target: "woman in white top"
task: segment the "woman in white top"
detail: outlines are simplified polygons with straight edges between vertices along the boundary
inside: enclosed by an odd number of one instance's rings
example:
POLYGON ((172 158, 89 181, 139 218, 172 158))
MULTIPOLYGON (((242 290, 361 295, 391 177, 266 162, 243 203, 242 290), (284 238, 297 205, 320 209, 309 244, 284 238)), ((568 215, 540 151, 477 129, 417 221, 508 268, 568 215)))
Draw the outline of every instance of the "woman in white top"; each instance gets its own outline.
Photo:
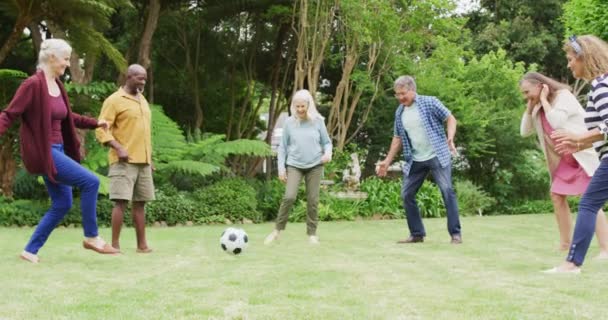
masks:
MULTIPOLYGON (((585 133, 587 129, 584 120, 584 111, 577 99, 570 91, 570 87, 557 81, 536 72, 530 72, 525 75, 520 82, 520 88, 527 101, 527 108, 523 115, 521 125, 521 135, 525 137, 536 134, 540 147, 544 154, 550 174, 551 182, 551 187, 550 191, 560 235, 560 244, 559 249, 565 251, 570 247, 572 226, 571 212, 567 200, 567 196, 579 196, 584 193, 595 171, 599 165, 599 160, 596 152, 591 147, 571 154, 560 155, 555 151, 556 142, 550 137, 554 130, 565 130, 575 133, 585 133)), ((601 251, 599 256, 608 258, 608 224, 605 215, 601 209, 597 216, 596 231, 601 251)))

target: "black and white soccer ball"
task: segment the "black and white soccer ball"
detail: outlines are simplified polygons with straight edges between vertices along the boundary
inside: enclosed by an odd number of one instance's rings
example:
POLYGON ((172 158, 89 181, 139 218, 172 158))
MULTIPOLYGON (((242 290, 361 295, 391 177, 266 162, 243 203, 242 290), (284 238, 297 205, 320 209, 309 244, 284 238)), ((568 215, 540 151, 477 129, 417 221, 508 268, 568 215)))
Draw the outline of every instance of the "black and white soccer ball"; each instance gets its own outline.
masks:
POLYGON ((248 243, 248 235, 243 229, 230 227, 225 229, 220 238, 220 243, 221 247, 225 252, 229 254, 238 255, 244 252, 247 247, 248 243))

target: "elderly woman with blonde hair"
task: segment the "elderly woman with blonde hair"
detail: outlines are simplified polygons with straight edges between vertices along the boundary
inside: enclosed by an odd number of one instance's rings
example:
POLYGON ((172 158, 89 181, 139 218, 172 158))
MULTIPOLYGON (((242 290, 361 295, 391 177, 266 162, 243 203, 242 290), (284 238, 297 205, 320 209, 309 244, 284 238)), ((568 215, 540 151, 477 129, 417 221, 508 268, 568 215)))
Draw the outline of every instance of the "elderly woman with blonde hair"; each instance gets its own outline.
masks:
MULTIPOLYGON (((540 148, 543 152, 550 173, 551 183, 550 191, 560 235, 560 250, 566 250, 570 247, 572 227, 571 213, 567 200, 567 196, 579 196, 584 193, 595 171, 599 165, 597 153, 592 148, 582 149, 571 154, 559 155, 555 149, 556 142, 550 137, 554 130, 566 130, 580 134, 587 132, 584 120, 584 111, 577 99, 572 93, 569 86, 536 72, 531 72, 524 75, 520 82, 520 90, 527 100, 527 107, 523 115, 521 123, 521 135, 525 137, 536 134, 540 148)), ((598 257, 603 258, 608 258, 608 223, 604 213, 601 209, 597 215, 596 232, 601 251, 598 257)))
POLYGON ((283 128, 283 133, 278 151, 278 169, 279 179, 286 184, 286 190, 280 206, 275 228, 265 239, 265 244, 269 244, 277 239, 280 233, 285 229, 290 211, 296 199, 300 182, 304 178, 306 187, 307 201, 307 233, 311 244, 318 244, 319 240, 316 234, 318 219, 318 209, 320 182, 323 174, 323 165, 331 160, 332 154, 332 145, 323 118, 317 110, 313 98, 308 90, 301 90, 296 92, 292 98, 290 109, 291 115, 286 121, 283 128))
POLYGON ((21 120, 20 132, 21 154, 25 167, 30 173, 42 176, 51 199, 51 206, 40 221, 20 257, 32 263, 39 263, 38 252, 46 242, 51 233, 72 207, 72 187, 76 186, 80 189, 82 218, 84 233, 83 247, 104 254, 119 253, 99 237, 96 216, 96 206, 100 179, 80 164, 80 142, 76 132, 76 128, 86 129, 107 128, 107 124, 72 112, 67 94, 59 78, 63 75, 70 62, 71 48, 66 41, 59 39, 47 39, 40 44, 38 72, 24 81, 20 86, 8 107, 0 113, 0 137, 17 120, 21 120))

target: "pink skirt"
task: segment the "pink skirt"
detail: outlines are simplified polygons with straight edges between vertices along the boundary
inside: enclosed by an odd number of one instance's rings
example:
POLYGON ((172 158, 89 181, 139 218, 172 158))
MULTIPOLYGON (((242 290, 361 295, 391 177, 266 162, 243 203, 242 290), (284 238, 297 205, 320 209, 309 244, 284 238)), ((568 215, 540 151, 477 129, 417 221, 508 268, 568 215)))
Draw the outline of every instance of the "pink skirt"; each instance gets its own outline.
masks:
MULTIPOLYGON (((561 157, 559 164, 553 172, 551 172, 552 179, 551 192, 556 194, 565 195, 580 195, 584 193, 591 179, 572 155, 568 154, 561 157)), ((553 130, 546 117, 543 109, 541 107, 540 114, 543 130, 546 135, 545 139, 551 141, 551 145, 555 145, 551 138, 549 138, 553 130)))
POLYGON ((571 154, 566 156, 562 157, 557 167, 552 174, 552 179, 551 192, 556 194, 565 195, 580 195, 584 193, 591 179, 571 154))

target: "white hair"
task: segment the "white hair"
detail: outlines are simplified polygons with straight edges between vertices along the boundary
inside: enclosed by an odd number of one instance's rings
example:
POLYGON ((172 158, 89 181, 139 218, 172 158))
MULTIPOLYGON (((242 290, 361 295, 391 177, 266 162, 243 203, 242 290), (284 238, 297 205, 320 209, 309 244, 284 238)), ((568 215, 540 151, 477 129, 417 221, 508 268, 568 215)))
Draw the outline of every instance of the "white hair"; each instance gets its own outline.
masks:
POLYGON ((397 78, 394 83, 394 89, 403 88, 414 91, 415 93, 416 89, 416 84, 414 78, 410 76, 406 75, 397 78))
POLYGON ((319 119, 324 120, 324 118, 318 111, 315 104, 314 100, 312 96, 308 90, 299 90, 294 94, 292 98, 290 107, 290 111, 293 117, 297 120, 299 120, 297 116, 296 106, 296 102, 304 102, 307 106, 307 118, 311 120, 319 119))
POLYGON ((59 58, 63 55, 70 55, 72 50, 71 46, 64 40, 60 39, 52 38, 54 39, 47 39, 42 42, 40 46, 38 61, 38 68, 40 68, 48 63, 49 58, 52 56, 59 58))

